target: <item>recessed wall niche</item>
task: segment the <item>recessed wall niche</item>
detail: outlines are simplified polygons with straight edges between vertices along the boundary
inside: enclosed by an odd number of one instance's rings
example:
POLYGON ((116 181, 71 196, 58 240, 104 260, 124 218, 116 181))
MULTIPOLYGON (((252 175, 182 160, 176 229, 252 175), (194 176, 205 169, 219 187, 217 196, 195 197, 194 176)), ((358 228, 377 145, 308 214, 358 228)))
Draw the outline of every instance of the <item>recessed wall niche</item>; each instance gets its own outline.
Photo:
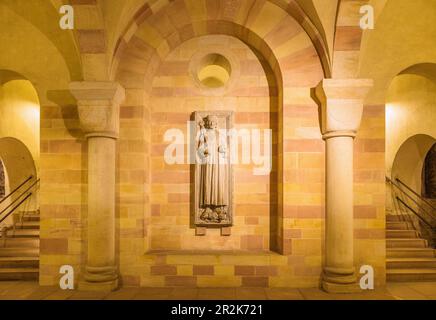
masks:
MULTIPOLYGON (((273 129, 273 151, 276 147, 277 110, 275 90, 270 90, 269 71, 264 68, 265 62, 244 43, 233 37, 221 35, 210 35, 189 40, 172 51, 162 63, 154 78, 149 102, 151 113, 151 191, 150 195, 151 217, 147 232, 149 251, 163 250, 270 251, 277 227, 277 190, 276 165, 273 160, 273 172, 268 175, 255 175, 253 169, 258 166, 253 163, 247 164, 240 163, 233 165, 234 186, 232 231, 230 236, 221 236, 221 228, 210 228, 204 236, 196 236, 194 211, 191 196, 194 192, 192 178, 195 173, 189 163, 170 165, 164 161, 164 151, 168 144, 164 140, 164 136, 168 129, 180 129, 188 138, 187 123, 193 120, 194 112, 224 111, 233 113, 234 121, 233 129, 261 129, 273 129)), ((259 149, 264 150, 263 140, 259 149)))

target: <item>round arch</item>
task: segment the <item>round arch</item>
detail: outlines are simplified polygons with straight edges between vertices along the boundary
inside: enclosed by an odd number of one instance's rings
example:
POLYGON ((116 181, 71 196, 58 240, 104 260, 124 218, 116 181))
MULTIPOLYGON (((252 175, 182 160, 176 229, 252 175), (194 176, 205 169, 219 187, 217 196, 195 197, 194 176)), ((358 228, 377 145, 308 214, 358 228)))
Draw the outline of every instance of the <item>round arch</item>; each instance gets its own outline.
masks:
POLYGON ((8 179, 9 189, 12 190, 18 186, 31 176, 35 178, 37 177, 35 162, 30 151, 22 141, 12 137, 0 138, 0 159, 2 160, 8 179))
POLYGON ((423 169, 423 190, 422 194, 424 197, 436 200, 436 142, 430 149, 425 158, 423 169))
POLYGON ((436 142, 435 138, 431 136, 422 134, 418 134, 411 137, 404 141, 396 154, 392 167, 392 179, 399 179, 418 193, 422 195, 422 188, 423 184, 422 175, 425 160, 429 151, 436 142))

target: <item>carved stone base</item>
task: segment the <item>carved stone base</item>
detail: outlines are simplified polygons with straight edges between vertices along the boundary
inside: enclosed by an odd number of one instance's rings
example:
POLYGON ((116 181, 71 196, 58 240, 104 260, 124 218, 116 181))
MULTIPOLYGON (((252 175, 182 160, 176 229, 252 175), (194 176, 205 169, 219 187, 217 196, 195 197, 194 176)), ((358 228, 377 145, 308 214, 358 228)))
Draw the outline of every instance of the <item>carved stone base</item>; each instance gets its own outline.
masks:
POLYGON ((231 234, 231 227, 222 227, 221 230, 221 236, 230 236, 231 234))
POLYGON ((342 294, 353 293, 357 293, 362 291, 358 284, 357 283, 347 284, 341 284, 328 282, 324 280, 322 280, 322 289, 327 292, 330 293, 342 294))
POLYGON ((195 231, 196 236, 205 236, 207 232, 207 228, 205 227, 197 227, 196 226, 195 231))
POLYGON ((89 282, 84 280, 80 281, 78 287, 79 291, 92 291, 105 292, 109 292, 117 290, 119 286, 118 279, 114 280, 105 282, 89 282))

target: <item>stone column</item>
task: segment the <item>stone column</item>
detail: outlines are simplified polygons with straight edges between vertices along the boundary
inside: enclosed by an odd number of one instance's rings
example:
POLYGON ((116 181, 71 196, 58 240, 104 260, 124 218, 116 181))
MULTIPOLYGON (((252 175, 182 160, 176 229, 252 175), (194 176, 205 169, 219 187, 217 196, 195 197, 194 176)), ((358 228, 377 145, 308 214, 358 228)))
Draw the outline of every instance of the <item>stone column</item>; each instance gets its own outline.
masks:
POLYGON ((320 106, 321 116, 321 129, 326 145, 326 214, 325 237, 325 259, 322 282, 322 288, 326 291, 336 293, 354 292, 359 290, 354 264, 353 253, 354 240, 353 235, 353 149, 354 139, 360 126, 362 116, 364 99, 372 86, 372 80, 362 79, 348 79, 344 80, 330 79, 324 79, 315 90, 315 99, 320 106))
POLYGON ((109 291, 118 288, 118 273, 115 258, 115 174, 116 142, 119 131, 119 107, 125 96, 125 91, 118 83, 110 82, 72 82, 70 86, 70 90, 77 101, 80 123, 88 142, 88 188, 87 257, 85 273, 79 284, 79 290, 102 291, 109 291))

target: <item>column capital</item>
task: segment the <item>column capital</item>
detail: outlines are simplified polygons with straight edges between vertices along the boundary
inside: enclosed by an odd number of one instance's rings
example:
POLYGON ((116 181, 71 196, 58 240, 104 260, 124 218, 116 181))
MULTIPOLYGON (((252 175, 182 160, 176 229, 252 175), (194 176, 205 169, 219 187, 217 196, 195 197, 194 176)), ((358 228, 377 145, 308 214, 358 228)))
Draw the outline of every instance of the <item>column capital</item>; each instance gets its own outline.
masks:
POLYGON ((313 91, 312 97, 320 107, 321 111, 321 129, 324 139, 328 139, 333 137, 344 136, 355 137, 360 126, 362 117, 364 100, 373 85, 373 80, 369 79, 323 79, 313 91))
POLYGON ((72 82, 69 87, 70 91, 77 101, 78 110, 80 123, 83 131, 88 137, 99 136, 117 138, 119 131, 119 108, 125 97, 125 90, 118 82, 72 82))

